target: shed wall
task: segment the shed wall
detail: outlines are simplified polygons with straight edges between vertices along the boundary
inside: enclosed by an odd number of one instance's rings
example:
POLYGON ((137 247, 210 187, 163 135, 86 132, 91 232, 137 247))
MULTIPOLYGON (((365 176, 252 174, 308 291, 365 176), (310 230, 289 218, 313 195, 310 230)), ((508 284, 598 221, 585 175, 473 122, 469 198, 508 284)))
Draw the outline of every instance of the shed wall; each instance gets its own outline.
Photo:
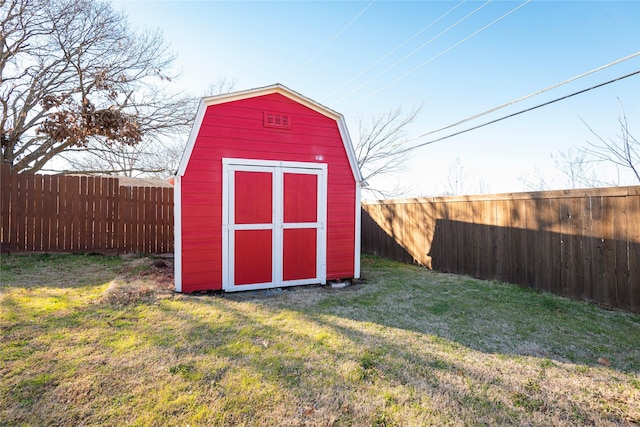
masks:
POLYGON ((208 106, 182 181, 182 292, 222 288, 222 158, 235 158, 326 163, 328 167, 327 238, 327 279, 331 280, 350 277, 354 277, 356 190, 355 181, 336 121, 280 94, 273 94, 208 106), (268 128, 264 126, 264 111, 288 115, 291 123, 291 129, 268 128))

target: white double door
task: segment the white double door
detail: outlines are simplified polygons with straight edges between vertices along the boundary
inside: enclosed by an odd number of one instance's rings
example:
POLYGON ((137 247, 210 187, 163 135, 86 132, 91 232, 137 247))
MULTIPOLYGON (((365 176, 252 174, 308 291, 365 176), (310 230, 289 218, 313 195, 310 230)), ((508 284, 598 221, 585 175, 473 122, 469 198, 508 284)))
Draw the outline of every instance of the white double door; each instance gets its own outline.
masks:
POLYGON ((223 289, 227 291, 249 290, 317 283, 326 283, 326 228, 327 164, 299 162, 280 162, 243 159, 223 159, 223 289))

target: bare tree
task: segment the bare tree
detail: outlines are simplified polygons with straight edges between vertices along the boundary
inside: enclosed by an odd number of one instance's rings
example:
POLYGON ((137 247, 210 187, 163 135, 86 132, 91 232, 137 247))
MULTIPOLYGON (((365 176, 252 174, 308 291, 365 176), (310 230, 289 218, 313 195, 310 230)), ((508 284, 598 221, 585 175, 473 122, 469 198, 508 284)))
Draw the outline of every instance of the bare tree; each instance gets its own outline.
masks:
POLYGON ((219 76, 209 85, 203 96, 207 96, 218 95, 229 93, 235 90, 236 83, 236 79, 223 76, 219 76))
POLYGON ((430 191, 424 193, 422 196, 426 197, 435 196, 452 196, 474 194, 485 194, 490 192, 490 188, 482 176, 471 176, 467 173, 463 164, 458 156, 449 166, 447 176, 440 182, 433 186, 430 191))
POLYGON ((619 176, 621 169, 630 172, 638 184, 640 184, 640 143, 637 138, 631 134, 624 109, 623 108, 618 121, 620 128, 620 134, 615 138, 607 140, 602 137, 590 127, 587 123, 582 120, 585 125, 598 140, 594 142, 587 141, 588 146, 583 150, 597 162, 602 162, 614 165, 619 176))
POLYGON ((466 190, 466 184, 468 177, 464 170, 464 167, 461 162, 459 158, 457 158, 450 166, 448 170, 447 181, 447 187, 445 191, 444 195, 449 195, 451 196, 463 194, 466 190))
POLYGON ((69 171, 93 174, 116 175, 122 175, 131 177, 146 176, 160 178, 167 178, 175 173, 184 145, 173 140, 157 141, 149 139, 145 139, 134 146, 118 143, 106 147, 90 141, 87 148, 71 149, 59 156, 64 159, 69 171))
POLYGON ((551 155, 554 161, 557 170, 561 172, 565 179, 564 187, 573 189, 608 186, 614 186, 618 185, 619 179, 615 181, 606 178, 602 176, 602 171, 594 161, 590 159, 588 151, 583 148, 574 149, 570 148, 566 151, 559 151, 557 156, 551 155))
MULTIPOLYGON (((404 151, 407 147, 406 129, 417 117, 421 108, 416 108, 404 116, 401 109, 392 110, 383 115, 372 117, 368 120, 358 119, 357 126, 359 138, 355 148, 358 164, 363 174, 365 181, 369 181, 373 178, 383 175, 390 175, 403 169, 410 154, 408 151, 404 151)), ((371 186, 366 189, 370 192, 381 197, 387 197, 398 196, 407 190, 397 184, 393 190, 385 190, 371 186)))
POLYGON ((534 168, 533 174, 525 177, 520 177, 520 180, 526 190, 535 191, 544 191, 561 188, 568 189, 587 188, 618 185, 618 181, 614 181, 605 177, 602 168, 598 167, 598 163, 589 158, 587 151, 583 148, 570 147, 567 151, 558 150, 557 154, 550 154, 556 169, 560 173, 560 177, 552 176, 548 173, 544 173, 537 167, 534 168))
POLYGON ((552 189, 553 187, 548 178, 545 174, 543 174, 539 167, 535 166, 532 174, 522 175, 518 178, 523 187, 527 191, 544 191, 552 189))
POLYGON ((111 149, 137 146, 143 139, 156 140, 181 132, 190 125, 194 111, 193 99, 168 92, 167 88, 173 77, 167 73, 174 59, 160 34, 156 32, 139 32, 129 29, 124 15, 115 11, 109 2, 95 0, 9 0, 1 3, 0 82, 2 163, 10 164, 15 171, 40 171, 51 160, 71 150, 93 151, 102 154, 111 149))
MULTIPOLYGON (((147 176, 164 179, 173 175, 177 170, 183 152, 187 134, 185 133, 169 137, 164 137, 158 140, 148 138, 133 146, 117 143, 107 148, 92 142, 90 149, 73 149, 62 156, 71 170, 80 172, 106 174, 121 174, 127 176, 147 176)), ((235 88, 235 80, 224 77, 219 77, 204 91, 204 96, 217 95, 230 92, 235 88)), ((198 98, 194 96, 192 102, 193 114, 196 110, 198 98)))
POLYGON ((620 128, 620 135, 607 141, 592 129, 586 122, 582 121, 589 130, 597 139, 595 142, 587 141, 587 146, 575 149, 570 147, 567 151, 558 151, 557 155, 552 155, 556 169, 561 172, 564 180, 559 182, 542 174, 538 168, 535 169, 533 177, 519 178, 526 189, 536 191, 549 190, 555 188, 587 188, 609 186, 620 186, 624 181, 622 175, 626 170, 635 182, 640 183, 640 142, 631 134, 626 116, 623 109, 618 121, 620 128))

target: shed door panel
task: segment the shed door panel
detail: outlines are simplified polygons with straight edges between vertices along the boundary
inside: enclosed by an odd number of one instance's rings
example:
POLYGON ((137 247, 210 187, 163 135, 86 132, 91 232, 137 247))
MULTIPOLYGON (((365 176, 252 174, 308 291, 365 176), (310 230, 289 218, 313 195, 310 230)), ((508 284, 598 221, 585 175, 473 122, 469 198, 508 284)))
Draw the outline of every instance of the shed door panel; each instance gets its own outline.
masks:
POLYGON ((287 171, 283 175, 283 281, 311 279, 317 277, 317 235, 320 225, 318 221, 318 175, 310 173, 297 173, 293 171, 287 171))
POLYGON ((269 224, 273 223, 272 212, 273 188, 272 182, 273 174, 269 172, 239 171, 235 171, 234 175, 235 187, 234 191, 235 207, 235 213, 234 224, 269 224))
POLYGON ((246 285, 260 283, 268 283, 272 282, 273 273, 272 264, 272 244, 273 240, 272 236, 273 230, 235 230, 234 265, 234 285, 246 285))
POLYGON ((317 222, 317 206, 318 184, 318 176, 314 174, 284 173, 284 188, 284 214, 283 219, 284 223, 300 223, 307 222, 313 223, 317 222))
POLYGON ((233 286, 263 284, 267 286, 273 284, 273 247, 274 235, 272 204, 273 206, 273 172, 267 169, 262 171, 238 170, 233 172, 233 224, 231 240, 233 249, 233 269, 233 286))
POLYGON ((311 228, 307 229, 285 229, 283 233, 283 280, 288 281, 315 278, 317 274, 317 266, 316 262, 317 256, 317 233, 316 229, 311 228))
POLYGON ((229 164, 225 170, 225 195, 223 201, 223 229, 226 237, 223 258, 223 289, 231 290, 255 289, 313 283, 326 283, 326 166, 313 164, 308 168, 299 165, 290 166, 285 161, 271 167, 255 160, 256 164, 229 164))

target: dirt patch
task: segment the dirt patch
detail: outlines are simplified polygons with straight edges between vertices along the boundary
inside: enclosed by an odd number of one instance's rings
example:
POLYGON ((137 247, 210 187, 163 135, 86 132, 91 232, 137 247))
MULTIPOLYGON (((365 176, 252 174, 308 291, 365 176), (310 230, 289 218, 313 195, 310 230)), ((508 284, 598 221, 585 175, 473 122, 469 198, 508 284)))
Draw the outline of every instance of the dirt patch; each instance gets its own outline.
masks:
POLYGON ((174 295, 174 288, 173 261, 165 259, 151 260, 147 258, 142 258, 129 262, 123 270, 122 274, 111 281, 99 303, 113 304, 122 306, 134 304, 142 302, 152 302, 159 299, 169 298, 174 295))

